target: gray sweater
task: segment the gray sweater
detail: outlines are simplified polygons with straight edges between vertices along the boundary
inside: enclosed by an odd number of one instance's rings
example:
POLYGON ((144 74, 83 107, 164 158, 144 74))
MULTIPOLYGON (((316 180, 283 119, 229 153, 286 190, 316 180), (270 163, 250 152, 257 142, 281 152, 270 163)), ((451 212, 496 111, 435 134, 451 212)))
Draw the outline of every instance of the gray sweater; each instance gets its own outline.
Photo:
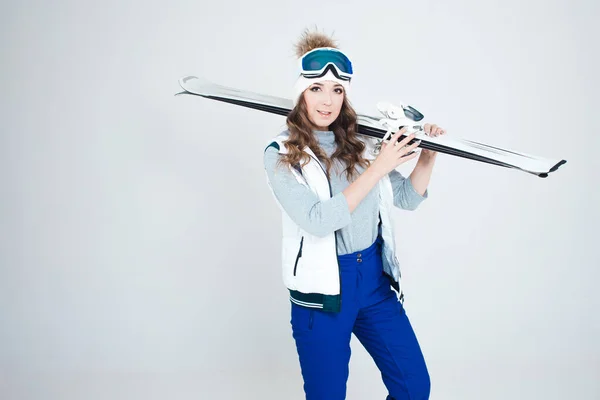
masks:
MULTIPOLYGON (((351 182, 347 181, 341 161, 335 160, 330 171, 330 181, 333 198, 322 201, 309 189, 298 182, 290 170, 283 166, 275 165, 280 157, 277 148, 271 146, 264 151, 264 165, 270 184, 277 199, 288 215, 300 228, 316 236, 325 236, 335 231, 339 255, 349 254, 369 247, 377 239, 379 218, 379 185, 375 186, 350 214, 346 199, 342 192, 351 182)), ((395 169, 389 173, 394 193, 394 205, 402 209, 413 210, 428 196, 427 190, 423 196, 416 192, 409 178, 405 178, 395 169)), ((337 148, 333 131, 313 131, 317 138, 321 147, 329 158, 337 148)), ((361 175, 365 168, 357 166, 358 171, 361 175)))

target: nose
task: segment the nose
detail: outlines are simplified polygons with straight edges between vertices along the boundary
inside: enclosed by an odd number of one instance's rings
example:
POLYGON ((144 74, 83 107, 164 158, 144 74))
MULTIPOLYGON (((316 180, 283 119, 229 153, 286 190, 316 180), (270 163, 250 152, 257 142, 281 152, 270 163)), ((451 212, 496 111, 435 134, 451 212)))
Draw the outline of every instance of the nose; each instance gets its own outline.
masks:
POLYGON ((323 96, 323 104, 326 105, 331 105, 332 103, 332 98, 331 93, 327 92, 325 92, 323 96))

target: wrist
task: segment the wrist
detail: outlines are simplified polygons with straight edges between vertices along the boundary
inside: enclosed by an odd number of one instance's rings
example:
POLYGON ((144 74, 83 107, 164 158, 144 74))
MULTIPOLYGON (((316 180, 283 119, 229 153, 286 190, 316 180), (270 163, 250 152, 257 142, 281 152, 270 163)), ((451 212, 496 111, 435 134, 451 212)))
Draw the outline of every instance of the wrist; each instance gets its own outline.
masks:
POLYGON ((379 180, 385 175, 385 171, 384 173, 375 163, 372 163, 364 172, 371 176, 378 181, 379 180))
POLYGON ((430 163, 435 161, 437 154, 437 152, 433 151, 428 151, 422 150, 419 156, 419 160, 417 161, 420 161, 424 163, 430 163))

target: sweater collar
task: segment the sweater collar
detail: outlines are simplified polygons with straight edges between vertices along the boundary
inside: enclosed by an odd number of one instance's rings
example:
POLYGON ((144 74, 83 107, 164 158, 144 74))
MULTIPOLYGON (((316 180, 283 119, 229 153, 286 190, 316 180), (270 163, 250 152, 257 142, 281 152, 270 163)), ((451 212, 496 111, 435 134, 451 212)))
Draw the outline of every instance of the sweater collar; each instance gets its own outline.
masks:
POLYGON ((334 146, 335 142, 335 137, 334 132, 330 130, 328 131, 317 130, 313 130, 313 132, 320 145, 324 147, 326 146, 329 147, 334 146))

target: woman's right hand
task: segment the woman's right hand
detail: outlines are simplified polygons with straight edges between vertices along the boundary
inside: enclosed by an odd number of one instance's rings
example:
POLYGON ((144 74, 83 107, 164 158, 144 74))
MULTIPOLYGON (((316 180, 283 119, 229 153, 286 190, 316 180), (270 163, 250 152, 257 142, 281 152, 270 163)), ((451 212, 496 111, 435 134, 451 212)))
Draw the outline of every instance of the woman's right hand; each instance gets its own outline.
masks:
POLYGON ((406 126, 393 135, 390 138, 389 142, 382 142, 381 149, 376 159, 371 164, 369 168, 373 168, 380 176, 384 176, 400 165, 415 158, 418 154, 416 151, 407 156, 407 154, 419 147, 420 141, 416 141, 410 145, 406 145, 416 136, 412 133, 398 143, 398 141, 401 135, 407 131, 406 126))

